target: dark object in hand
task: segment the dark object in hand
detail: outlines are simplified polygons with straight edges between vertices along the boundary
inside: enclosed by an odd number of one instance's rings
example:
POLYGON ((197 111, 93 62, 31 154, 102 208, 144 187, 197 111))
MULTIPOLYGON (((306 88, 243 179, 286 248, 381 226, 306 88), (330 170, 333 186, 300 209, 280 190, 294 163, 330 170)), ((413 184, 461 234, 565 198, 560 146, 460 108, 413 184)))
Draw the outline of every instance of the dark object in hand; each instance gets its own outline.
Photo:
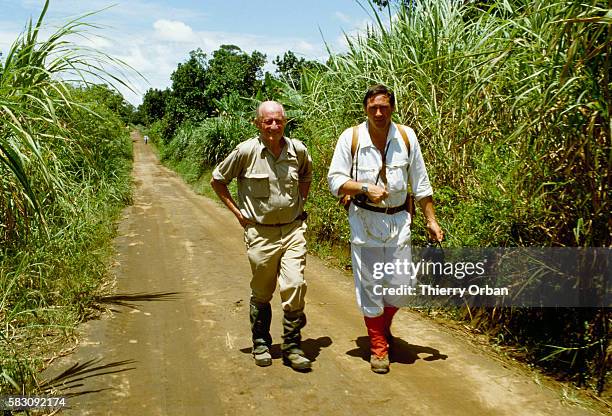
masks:
POLYGON ((353 196, 353 200, 354 199, 358 202, 364 204, 370 201, 367 195, 363 193, 361 193, 353 196))
POLYGON ((445 254, 440 241, 436 241, 428 240, 427 244, 422 250, 421 256, 424 261, 430 263, 438 263, 442 265, 442 267, 433 267, 434 272, 429 277, 436 279, 441 279, 444 275, 442 272, 445 261, 445 254))
POLYGON ((367 203, 369 200, 365 194, 358 194, 354 196, 344 195, 340 198, 339 202, 344 208, 344 209, 348 211, 348 210, 353 199, 354 199, 361 203, 367 203))

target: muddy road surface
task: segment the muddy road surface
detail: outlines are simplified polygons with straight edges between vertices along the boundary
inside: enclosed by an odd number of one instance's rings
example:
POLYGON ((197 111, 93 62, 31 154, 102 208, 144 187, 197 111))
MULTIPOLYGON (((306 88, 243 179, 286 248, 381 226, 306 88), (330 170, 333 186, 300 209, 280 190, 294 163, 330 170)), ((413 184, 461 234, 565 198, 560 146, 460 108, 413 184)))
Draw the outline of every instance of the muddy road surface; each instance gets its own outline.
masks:
POLYGON ((45 374, 56 375, 73 364, 83 365, 81 374, 71 379, 82 386, 71 390, 88 393, 68 398, 69 407, 60 413, 68 415, 358 415, 582 415, 595 413, 565 403, 558 391, 538 382, 536 377, 507 364, 466 341, 464 337, 419 316, 416 312, 401 309, 394 322, 393 332, 399 339, 388 375, 377 375, 369 370, 366 332, 363 320, 355 304, 352 279, 309 255, 306 273, 308 324, 303 332, 303 349, 314 362, 311 373, 299 373, 282 364, 280 356, 281 314, 278 296, 273 301, 273 366, 257 368, 252 360, 248 314, 250 268, 245 253, 242 229, 231 213, 217 202, 195 194, 177 175, 161 165, 150 146, 134 135, 135 164, 133 173, 136 185, 133 205, 125 210, 116 240, 115 297, 108 300, 112 312, 82 325, 82 341, 72 354, 55 362, 45 374))

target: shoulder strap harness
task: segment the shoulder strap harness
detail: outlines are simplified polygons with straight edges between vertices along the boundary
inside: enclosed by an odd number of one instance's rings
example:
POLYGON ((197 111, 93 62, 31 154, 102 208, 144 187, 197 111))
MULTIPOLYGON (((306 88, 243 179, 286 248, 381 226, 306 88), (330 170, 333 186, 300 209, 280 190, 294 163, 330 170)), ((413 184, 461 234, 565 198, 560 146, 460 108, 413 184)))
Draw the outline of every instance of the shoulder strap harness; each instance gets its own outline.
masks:
MULTIPOLYGON (((354 159, 357 149, 358 145, 359 125, 352 127, 351 155, 354 159)), ((410 158, 410 149, 411 151, 409 140, 406 131, 406 126, 399 124, 395 124, 400 133, 407 150, 408 156, 410 158)), ((405 204, 406 207, 411 216, 414 217, 416 209, 415 208, 415 203, 413 195, 408 191, 407 198, 405 204)), ((341 199, 341 203, 348 209, 348 205, 350 204, 350 197, 344 197, 341 199)), ((354 165, 352 162, 351 167, 351 178, 353 178, 353 173, 354 165)))
MULTIPOLYGON (((358 144, 359 125, 357 125, 352 127, 351 155, 353 159, 355 156, 358 144)), ((409 140, 407 134, 405 130, 405 126, 399 124, 395 124, 400 133, 406 147, 409 157, 410 155, 410 145, 409 140)), ((353 175, 353 171, 352 173, 353 168, 351 166, 351 178, 353 175)))

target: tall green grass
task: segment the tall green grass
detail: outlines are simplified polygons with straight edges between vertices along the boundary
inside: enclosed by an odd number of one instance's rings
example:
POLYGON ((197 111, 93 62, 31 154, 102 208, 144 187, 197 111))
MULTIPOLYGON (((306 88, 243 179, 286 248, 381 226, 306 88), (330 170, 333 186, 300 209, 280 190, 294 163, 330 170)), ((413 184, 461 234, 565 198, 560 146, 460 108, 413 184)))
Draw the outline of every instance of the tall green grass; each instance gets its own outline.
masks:
MULTIPOLYGON (((402 10, 388 23, 379 15, 379 26, 370 29, 367 35, 349 40, 349 52, 329 58, 328 71, 314 76, 306 83, 304 136, 313 138, 310 144, 317 153, 317 177, 323 178, 336 140, 342 130, 363 120, 362 96, 368 85, 381 82, 393 87, 397 97, 397 120, 410 125, 417 131, 437 192, 438 206, 451 244, 477 246, 546 244, 551 245, 610 245, 609 220, 610 135, 609 110, 609 59, 605 51, 610 42, 609 19, 604 2, 579 3, 562 1, 492 2, 489 10, 477 10, 467 2, 445 1, 419 1, 414 9, 402 10)), ((327 204, 319 205, 326 210, 330 203, 325 186, 316 186, 313 191, 327 204)))
POLYGON ((36 375, 50 355, 59 351, 76 324, 92 312, 94 298, 107 274, 107 258, 114 229, 113 222, 119 211, 131 198, 129 174, 131 145, 126 128, 116 114, 94 100, 87 88, 80 87, 70 80, 95 76, 104 81, 114 79, 99 66, 105 57, 95 51, 80 48, 66 40, 72 35, 78 35, 93 27, 79 19, 69 22, 46 39, 40 39, 44 17, 50 3, 46 2, 36 24, 29 23, 7 53, 0 70, 0 326, 0 393, 20 394, 41 392, 36 375))

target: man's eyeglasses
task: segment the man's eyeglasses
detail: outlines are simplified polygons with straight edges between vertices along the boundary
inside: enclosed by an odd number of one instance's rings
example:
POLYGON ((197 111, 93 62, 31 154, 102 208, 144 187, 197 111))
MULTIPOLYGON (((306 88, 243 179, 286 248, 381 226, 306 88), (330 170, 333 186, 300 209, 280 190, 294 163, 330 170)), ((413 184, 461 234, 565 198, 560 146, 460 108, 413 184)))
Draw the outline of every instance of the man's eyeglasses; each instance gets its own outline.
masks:
POLYGON ((275 123, 277 125, 284 125, 285 121, 284 119, 274 119, 266 118, 261 121, 264 125, 270 126, 275 123))

